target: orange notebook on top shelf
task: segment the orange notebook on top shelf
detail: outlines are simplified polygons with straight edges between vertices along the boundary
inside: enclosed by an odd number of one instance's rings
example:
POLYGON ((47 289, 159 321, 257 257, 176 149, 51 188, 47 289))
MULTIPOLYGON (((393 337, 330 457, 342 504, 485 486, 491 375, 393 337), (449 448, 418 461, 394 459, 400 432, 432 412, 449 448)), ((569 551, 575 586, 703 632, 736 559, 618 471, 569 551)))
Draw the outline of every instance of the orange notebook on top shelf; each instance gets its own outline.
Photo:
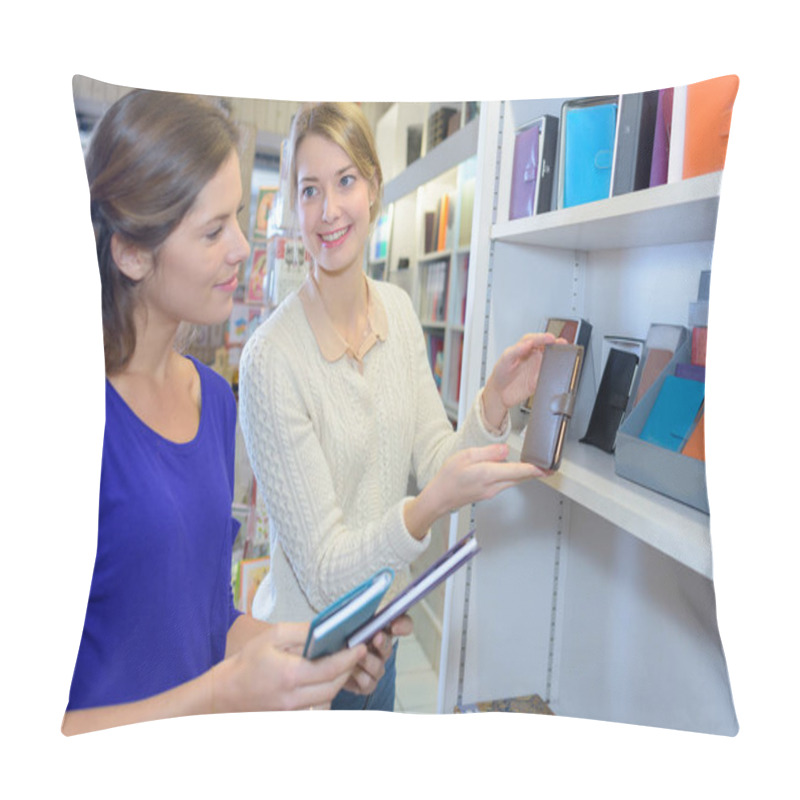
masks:
POLYGON ((692 84, 687 87, 685 132, 683 166, 683 179, 689 178, 723 169, 725 162, 733 107, 740 81, 734 74, 692 84))

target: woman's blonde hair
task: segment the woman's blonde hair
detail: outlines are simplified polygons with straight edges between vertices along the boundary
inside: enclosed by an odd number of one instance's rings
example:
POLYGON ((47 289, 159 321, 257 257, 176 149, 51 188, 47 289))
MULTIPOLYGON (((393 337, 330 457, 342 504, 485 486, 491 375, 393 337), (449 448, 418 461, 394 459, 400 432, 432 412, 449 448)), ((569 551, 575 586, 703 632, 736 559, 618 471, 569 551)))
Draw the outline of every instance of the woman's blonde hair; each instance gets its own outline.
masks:
POLYGON ((356 103, 332 102, 303 104, 293 119, 289 143, 290 159, 290 197, 292 208, 297 208, 297 166, 296 155, 300 144, 308 134, 319 134, 343 149, 364 178, 373 184, 376 190, 376 196, 370 210, 370 224, 374 223, 380 213, 383 188, 383 177, 372 130, 360 107, 356 103))

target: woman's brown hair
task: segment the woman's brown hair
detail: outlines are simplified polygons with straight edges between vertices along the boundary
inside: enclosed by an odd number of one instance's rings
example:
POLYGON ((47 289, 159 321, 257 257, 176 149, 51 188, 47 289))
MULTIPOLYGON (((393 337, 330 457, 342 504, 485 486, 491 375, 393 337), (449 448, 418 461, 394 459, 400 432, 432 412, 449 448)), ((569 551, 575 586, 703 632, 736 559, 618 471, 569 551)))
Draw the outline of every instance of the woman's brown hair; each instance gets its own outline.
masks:
POLYGON ((200 191, 215 174, 238 143, 238 132, 235 125, 220 108, 197 96, 135 89, 120 99, 105 113, 93 133, 86 161, 93 224, 101 279, 103 328, 106 374, 114 374, 125 367, 133 353, 136 341, 133 317, 136 283, 119 270, 112 256, 111 239, 115 235, 125 242, 155 253, 193 205, 200 191))

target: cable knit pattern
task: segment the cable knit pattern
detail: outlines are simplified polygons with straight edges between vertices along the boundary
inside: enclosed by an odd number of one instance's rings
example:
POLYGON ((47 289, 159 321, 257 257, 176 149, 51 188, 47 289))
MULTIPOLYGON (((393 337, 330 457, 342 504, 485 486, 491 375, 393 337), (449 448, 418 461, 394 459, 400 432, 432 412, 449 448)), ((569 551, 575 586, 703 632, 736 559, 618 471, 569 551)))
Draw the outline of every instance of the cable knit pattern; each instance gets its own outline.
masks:
POLYGON ((252 613, 259 619, 305 621, 377 570, 389 565, 397 575, 387 600, 408 582, 408 565, 429 545, 430 533, 420 542, 406 530, 402 513, 411 475, 422 488, 456 449, 502 441, 508 435, 492 436, 481 419, 478 397, 457 434, 449 423, 430 371, 422 330, 407 293, 394 285, 369 280, 370 291, 379 293, 390 325, 386 341, 376 343, 363 358, 363 374, 347 356, 331 363, 322 356, 297 294, 291 294, 247 342, 240 363, 240 419, 248 454, 269 515, 271 569, 255 596, 252 613))

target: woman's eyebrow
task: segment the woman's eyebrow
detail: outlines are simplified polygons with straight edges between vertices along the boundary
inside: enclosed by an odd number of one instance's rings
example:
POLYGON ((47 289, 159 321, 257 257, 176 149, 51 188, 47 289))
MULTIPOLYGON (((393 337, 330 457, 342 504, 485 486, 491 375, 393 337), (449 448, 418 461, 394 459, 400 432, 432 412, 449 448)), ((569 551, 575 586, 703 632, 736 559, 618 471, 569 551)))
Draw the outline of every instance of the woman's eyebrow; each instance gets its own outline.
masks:
MULTIPOLYGON (((337 170, 333 175, 339 176, 344 173, 352 169, 355 169, 355 165, 351 162, 348 162, 348 164, 337 170)), ((299 183, 308 182, 317 182, 320 180, 314 175, 305 175, 299 177, 298 181, 299 183)))

